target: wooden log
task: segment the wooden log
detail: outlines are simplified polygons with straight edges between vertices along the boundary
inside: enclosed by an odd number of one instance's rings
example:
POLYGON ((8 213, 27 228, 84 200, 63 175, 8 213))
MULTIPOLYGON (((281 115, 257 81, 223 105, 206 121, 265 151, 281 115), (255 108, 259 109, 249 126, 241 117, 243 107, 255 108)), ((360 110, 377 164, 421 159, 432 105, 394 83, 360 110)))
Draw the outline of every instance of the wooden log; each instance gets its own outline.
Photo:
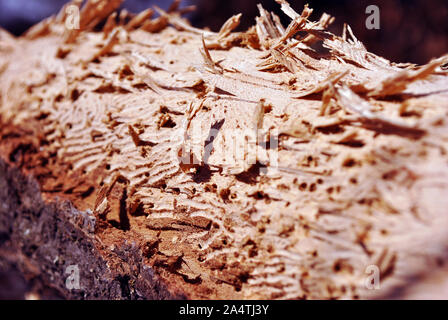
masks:
POLYGON ((348 26, 340 37, 326 30, 332 19, 326 14, 317 22, 310 21, 310 7, 297 14, 285 1, 278 0, 284 13, 291 18, 290 26, 281 26, 278 17, 262 8, 254 26, 245 32, 233 32, 242 17, 234 15, 218 33, 193 28, 181 15, 178 0, 167 12, 155 7, 160 16, 150 21, 151 10, 132 19, 116 20, 117 0, 110 6, 101 6, 101 1, 89 1, 81 11, 81 30, 66 30, 64 13, 46 20, 19 39, 0 32, 0 257, 66 298, 173 299, 177 298, 218 299, 363 298, 387 297, 447 262, 448 193, 448 80, 445 56, 421 66, 392 63, 367 51, 348 26), (67 284, 68 268, 75 266, 80 273, 80 289, 67 284), (95 16, 109 17, 106 31, 95 31, 95 16))

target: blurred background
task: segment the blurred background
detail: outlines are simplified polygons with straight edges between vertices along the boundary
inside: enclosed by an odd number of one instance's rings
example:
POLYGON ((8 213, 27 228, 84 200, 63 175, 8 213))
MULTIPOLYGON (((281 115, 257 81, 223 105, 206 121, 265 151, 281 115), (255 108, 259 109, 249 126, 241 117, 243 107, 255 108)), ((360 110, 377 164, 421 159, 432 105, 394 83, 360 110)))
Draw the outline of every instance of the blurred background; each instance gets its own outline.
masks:
MULTIPOLYGON (((312 18, 318 19, 322 13, 326 12, 336 17, 336 22, 330 29, 335 33, 341 35, 343 23, 347 22, 352 28, 357 36, 366 46, 369 50, 396 62, 410 62, 422 64, 433 58, 448 52, 448 0, 310 0, 306 1, 298 0, 290 0, 291 6, 301 13, 304 4, 309 3, 311 7, 315 9, 312 18), (368 30, 365 26, 365 21, 368 15, 364 12, 369 5, 376 5, 380 8, 381 20, 381 26, 379 30, 368 30)), ((285 18, 279 9, 279 5, 273 0, 184 0, 184 5, 196 4, 198 9, 188 17, 194 26, 201 27, 208 27, 213 30, 218 30, 227 18, 237 13, 243 13, 241 30, 245 29, 254 24, 254 19, 258 14, 256 3, 262 3, 265 8, 275 12, 285 18)), ((57 12, 67 0, 0 0, 0 26, 17 35, 22 33, 35 23, 52 14, 57 12)), ((132 12, 139 12, 155 4, 163 8, 167 8, 171 2, 166 0, 125 0, 123 7, 132 12)), ((288 24, 288 19, 284 19, 284 23, 288 24)))

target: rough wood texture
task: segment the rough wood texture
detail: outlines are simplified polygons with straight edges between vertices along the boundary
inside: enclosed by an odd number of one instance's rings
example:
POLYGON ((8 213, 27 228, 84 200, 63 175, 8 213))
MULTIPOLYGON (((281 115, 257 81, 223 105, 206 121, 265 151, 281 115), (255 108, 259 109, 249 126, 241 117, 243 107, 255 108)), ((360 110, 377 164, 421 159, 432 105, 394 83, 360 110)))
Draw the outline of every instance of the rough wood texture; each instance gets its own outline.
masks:
POLYGON ((318 22, 308 20, 312 10, 306 7, 301 14, 279 0, 282 11, 292 19, 288 27, 281 26, 277 16, 262 9, 254 27, 245 32, 233 32, 242 16, 232 16, 218 33, 196 29, 182 19, 178 1, 166 12, 155 8, 161 16, 149 21, 152 11, 136 16, 112 15, 101 31, 91 31, 99 21, 92 20, 92 11, 103 18, 109 16, 119 3, 102 7, 103 1, 90 1, 81 13, 82 30, 64 30, 65 11, 32 28, 25 36, 15 39, 2 30, 0 34, 0 154, 3 158, 0 180, 19 200, 3 207, 5 241, 30 263, 20 263, 23 271, 33 264, 36 273, 67 297, 107 298, 362 298, 394 296, 402 286, 447 261, 448 152, 448 80, 445 56, 422 66, 395 64, 366 51, 348 26, 341 38, 326 31, 333 18, 324 14, 318 22), (83 293, 69 291, 63 286, 64 267, 78 260, 82 271, 83 293), (7 175, 12 165, 39 182, 32 191, 24 190, 7 175), (377 265, 381 273, 379 291, 366 289, 366 266, 377 265), (26 238, 21 226, 25 221, 52 246, 43 246, 41 238, 26 238), (71 221, 80 214, 88 216, 93 226, 88 230, 71 221), (44 229, 46 219, 55 219, 53 233, 44 229), (76 208, 59 208, 68 199, 76 208), (58 255, 64 262, 51 264, 58 255), (83 234, 68 239, 69 233, 83 234))

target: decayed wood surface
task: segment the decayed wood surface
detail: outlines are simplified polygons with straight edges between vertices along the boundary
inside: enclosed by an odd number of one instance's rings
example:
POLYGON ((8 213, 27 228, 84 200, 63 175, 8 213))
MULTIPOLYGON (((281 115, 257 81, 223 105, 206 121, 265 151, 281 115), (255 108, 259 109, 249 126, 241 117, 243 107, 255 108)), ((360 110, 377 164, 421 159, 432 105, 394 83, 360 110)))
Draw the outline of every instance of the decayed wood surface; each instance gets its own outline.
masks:
POLYGON ((447 57, 436 59, 423 66, 392 63, 367 51, 347 25, 341 37, 326 31, 333 19, 325 13, 319 21, 310 21, 310 7, 297 14, 285 1, 277 1, 292 23, 282 26, 278 17, 259 6, 260 14, 254 26, 245 32, 234 32, 242 15, 234 15, 217 33, 194 28, 180 16, 185 11, 176 1, 167 12, 154 8, 161 15, 151 20, 152 9, 134 17, 113 14, 121 1, 90 1, 81 12, 81 30, 65 30, 65 12, 44 21, 16 40, 3 31, 0 35, 0 113, 3 130, 1 153, 12 161, 24 145, 8 140, 18 129, 33 132, 32 146, 39 146, 22 166, 38 179, 44 198, 69 198, 80 211, 89 209, 95 214, 97 240, 112 248, 127 240, 143 248, 145 263, 155 269, 167 286, 192 298, 363 298, 392 296, 395 288, 405 285, 447 261, 448 193, 448 94, 447 57), (369 265, 377 265, 381 273, 379 290, 368 290, 365 285, 369 265), (103 31, 92 31, 98 21, 109 16, 103 31), (240 150, 234 144, 248 136, 248 147, 240 150))

